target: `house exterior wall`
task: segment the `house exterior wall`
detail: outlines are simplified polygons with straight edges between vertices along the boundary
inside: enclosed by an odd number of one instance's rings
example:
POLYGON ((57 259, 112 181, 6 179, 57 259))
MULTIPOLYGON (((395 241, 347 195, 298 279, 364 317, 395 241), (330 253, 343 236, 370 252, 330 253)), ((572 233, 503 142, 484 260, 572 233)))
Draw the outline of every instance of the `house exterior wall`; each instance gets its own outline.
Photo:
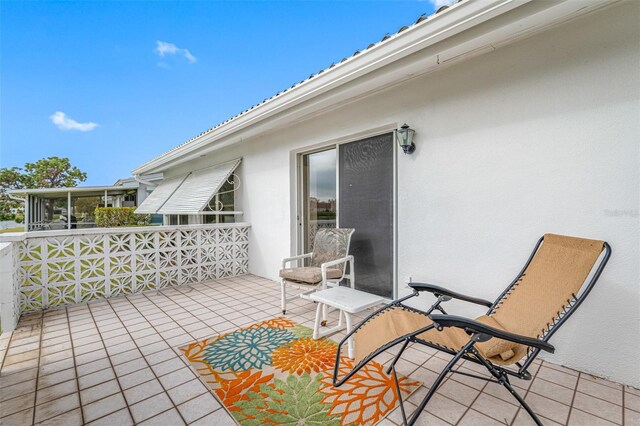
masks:
MULTIPOLYGON (((398 251, 399 293, 407 293, 404 280, 427 281, 492 301, 519 272, 539 236, 549 232, 607 240, 613 248, 612 259, 590 297, 551 341, 557 345, 557 354, 544 356, 555 362, 640 387, 640 367, 638 360, 640 328, 640 106, 640 27, 640 3, 625 2, 483 55, 451 66, 293 124, 289 127, 246 140, 166 172, 167 176, 241 157, 241 187, 237 195, 238 210, 245 211, 241 220, 251 223, 249 272, 276 280, 281 258, 295 252, 296 152, 336 140, 344 140, 376 129, 397 127, 406 122, 416 130, 417 151, 411 156, 398 154, 397 171, 398 251)), ((482 313, 453 302, 450 312, 473 315, 482 313)), ((419 303, 426 304, 432 299, 421 295, 419 303)))

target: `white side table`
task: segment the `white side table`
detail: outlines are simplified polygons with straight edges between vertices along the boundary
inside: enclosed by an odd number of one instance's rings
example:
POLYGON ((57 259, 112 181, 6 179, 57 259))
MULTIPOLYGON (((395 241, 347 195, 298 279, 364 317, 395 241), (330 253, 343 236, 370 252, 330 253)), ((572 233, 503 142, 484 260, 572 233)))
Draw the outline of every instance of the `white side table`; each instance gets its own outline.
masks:
MULTIPOLYGON (((351 314, 355 314, 381 303, 385 300, 382 297, 347 287, 335 287, 315 292, 310 294, 309 298, 317 303, 316 315, 313 334, 313 338, 316 339, 331 335, 346 328, 347 333, 351 332, 352 328, 352 323, 351 314), (337 326, 321 331, 320 326, 322 314, 325 305, 339 310, 339 318, 337 326), (345 324, 343 325, 342 318, 344 314, 345 324)), ((348 340, 348 354, 351 359, 354 355, 354 350, 352 338, 348 340)))

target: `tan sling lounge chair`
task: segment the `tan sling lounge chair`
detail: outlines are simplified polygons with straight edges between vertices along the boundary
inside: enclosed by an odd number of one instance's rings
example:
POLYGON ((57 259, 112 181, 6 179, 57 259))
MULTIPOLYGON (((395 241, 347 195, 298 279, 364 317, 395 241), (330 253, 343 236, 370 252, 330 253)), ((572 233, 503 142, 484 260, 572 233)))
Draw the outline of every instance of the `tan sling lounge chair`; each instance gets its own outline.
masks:
POLYGON ((410 342, 421 344, 452 354, 452 358, 437 378, 411 418, 407 420, 402 402, 401 409, 405 424, 413 425, 447 374, 465 374, 476 378, 500 383, 515 397, 538 425, 542 424, 529 406, 510 384, 509 376, 530 380, 531 376, 527 369, 542 349, 554 353, 554 347, 548 342, 552 335, 569 317, 587 296, 600 276, 611 254, 611 249, 607 242, 549 234, 539 240, 525 266, 516 278, 494 302, 467 296, 430 284, 410 283, 414 293, 393 302, 369 316, 341 341, 339 346, 333 381, 335 386, 341 385, 378 354, 402 342, 401 349, 388 368, 387 375, 393 373, 397 384, 395 365, 410 342), (488 307, 486 314, 474 320, 447 314, 441 304, 451 298, 488 307), (355 342, 355 368, 343 378, 337 378, 341 347, 352 335, 355 342), (461 358, 485 366, 493 379, 452 370, 461 358), (423 292, 431 293, 438 299, 426 312, 402 304, 408 299, 419 296, 423 292))
MULTIPOLYGON (((279 275, 281 279, 281 301, 282 313, 286 315, 286 302, 297 297, 305 297, 314 291, 327 288, 329 284, 337 285, 345 278, 350 280, 351 287, 353 287, 355 278, 353 256, 349 255, 349 250, 351 238, 355 230, 351 228, 332 228, 328 229, 319 229, 314 237, 313 252, 283 259, 279 275), (286 290, 288 285, 293 285, 307 290, 300 295, 295 295, 287 298, 286 290), (309 266, 293 267, 286 268, 288 263, 303 261, 309 258, 309 266), (349 272, 345 271, 347 262, 349 263, 349 272)), ((323 314, 323 325, 326 325, 326 308, 323 314)))

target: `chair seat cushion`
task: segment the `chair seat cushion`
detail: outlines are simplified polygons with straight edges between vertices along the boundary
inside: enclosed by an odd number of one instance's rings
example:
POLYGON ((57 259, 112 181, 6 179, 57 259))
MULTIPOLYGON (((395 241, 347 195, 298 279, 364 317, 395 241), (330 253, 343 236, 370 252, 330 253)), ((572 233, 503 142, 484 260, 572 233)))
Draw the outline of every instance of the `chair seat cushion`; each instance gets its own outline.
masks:
MULTIPOLYGON (((522 355, 526 354, 527 347, 513 342, 496 338, 493 338, 485 342, 479 342, 475 345, 481 353, 487 358, 491 359, 492 361, 505 362, 511 360, 517 355, 522 355), (497 360, 499 356, 500 361, 497 360)), ((508 331, 498 322, 492 317, 484 315, 475 319, 479 322, 493 328, 504 331, 508 331)), ((520 359, 519 357, 516 361, 520 359)))
MULTIPOLYGON (((518 361, 526 355, 527 347, 516 343, 496 338, 492 338, 484 342, 477 342, 475 346, 483 357, 498 365, 510 365, 518 361)), ((463 329, 454 327, 447 327, 442 332, 432 329, 418 336, 419 338, 456 351, 460 350, 471 338, 463 329)), ((484 315, 474 319, 476 321, 493 328, 504 331, 508 331, 492 317, 484 315)))
MULTIPOLYGON (((321 267, 317 267, 307 266, 309 267, 289 268, 280 270, 279 276, 284 279, 290 281, 307 284, 319 284, 322 280, 321 267)), ((342 277, 342 269, 328 268, 327 271, 327 279, 338 279, 342 277)))

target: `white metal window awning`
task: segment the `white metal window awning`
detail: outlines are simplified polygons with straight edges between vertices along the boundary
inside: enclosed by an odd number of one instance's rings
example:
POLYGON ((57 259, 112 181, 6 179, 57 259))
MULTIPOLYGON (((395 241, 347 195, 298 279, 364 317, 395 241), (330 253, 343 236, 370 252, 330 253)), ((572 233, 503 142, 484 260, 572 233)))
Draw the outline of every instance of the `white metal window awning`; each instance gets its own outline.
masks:
POLYGON ((159 210, 173 194, 187 177, 189 175, 181 175, 181 176, 164 180, 164 181, 157 186, 144 200, 136 210, 135 213, 140 214, 156 214, 159 210))
POLYGON ((194 171, 188 174, 157 211, 160 214, 201 214, 205 209, 211 200, 233 173, 240 163, 242 159, 237 159, 214 166, 194 171))

